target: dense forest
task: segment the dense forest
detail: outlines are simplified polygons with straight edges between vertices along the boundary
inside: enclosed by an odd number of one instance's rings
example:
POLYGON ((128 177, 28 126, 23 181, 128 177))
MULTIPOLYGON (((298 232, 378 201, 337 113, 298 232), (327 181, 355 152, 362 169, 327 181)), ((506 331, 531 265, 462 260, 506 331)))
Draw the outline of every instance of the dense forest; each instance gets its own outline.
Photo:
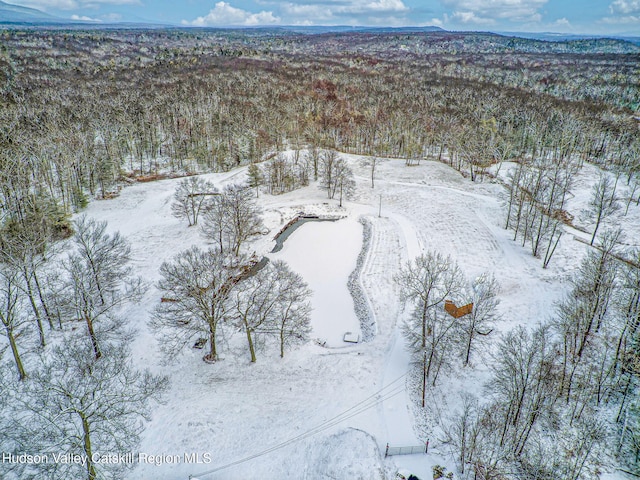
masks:
MULTIPOLYGON (((538 155, 540 151, 580 155, 583 159, 632 172, 637 168, 637 123, 640 47, 622 41, 588 40, 557 44, 485 34, 325 34, 313 36, 265 31, 7 31, 2 33, 0 69, 4 205, 28 205, 16 200, 37 192, 38 201, 51 201, 65 214, 83 206, 88 196, 104 197, 114 193, 125 172, 134 175, 154 175, 166 168, 175 172, 224 170, 243 163, 260 161, 269 152, 309 145, 355 153, 418 159, 430 154, 440 159, 445 151, 452 164, 474 176, 493 162, 538 155)), ((11 217, 22 218, 27 212, 11 212, 11 217)))
MULTIPOLYGON (((109 335, 120 328, 111 316, 123 302, 138 299, 142 285, 130 272, 129 246, 121 236, 105 234, 105 225, 85 218, 70 222, 92 200, 116 197, 126 184, 207 172, 221 172, 246 164, 257 188, 266 184, 269 193, 283 193, 324 175, 318 170, 341 152, 370 156, 372 187, 377 160, 384 157, 403 158, 408 166, 428 158, 446 163, 473 182, 483 182, 503 162, 514 162, 505 180, 505 227, 547 268, 565 224, 574 221, 564 208, 574 173, 588 163, 631 187, 629 198, 619 200, 609 176, 603 175, 594 190, 590 213, 595 224, 591 252, 583 261, 568 298, 557 307, 553 320, 530 331, 519 328, 501 337, 486 406, 469 398, 462 413, 447 427, 462 474, 469 468, 481 479, 593 478, 599 473, 593 450, 614 439, 607 453, 623 468, 640 476, 640 405, 637 399, 640 377, 640 288, 637 251, 619 253, 617 233, 609 230, 597 235, 601 221, 616 210, 640 203, 640 46, 620 40, 539 41, 481 33, 417 32, 355 32, 306 34, 274 29, 234 30, 28 30, 0 30, 0 293, 2 329, 15 360, 2 365, 4 377, 17 373, 17 385, 30 374, 20 360, 23 325, 33 325, 35 343, 44 349, 50 331, 64 329, 65 318, 85 320, 91 343, 67 349, 56 347, 20 393, 0 397, 0 406, 15 410, 23 426, 0 422, 0 428, 20 430, 9 447, 16 449, 37 436, 39 411, 66 407, 63 390, 80 399, 115 389, 114 403, 130 397, 130 406, 120 411, 131 446, 139 434, 136 415, 166 390, 166 379, 135 370, 114 358, 129 359, 129 345, 109 335), (74 249, 60 274, 46 265, 64 238, 72 238, 74 249), (301 151, 308 164, 302 169, 278 154, 285 150, 301 151), (18 408, 18 397, 37 398, 38 389, 53 392, 52 397, 18 408), (560 431, 568 451, 543 451, 560 431), (72 369, 88 382, 68 384, 72 369), (118 390, 124 377, 131 388, 118 390), (59 389, 51 388, 52 378, 60 380, 59 389)), ((454 262, 431 252, 408 265, 397 279, 408 302, 423 310, 408 335, 415 348, 417 366, 424 371, 421 399, 429 383, 435 386, 448 349, 446 316, 428 311, 458 289, 460 272, 454 262), (437 270, 431 285, 415 285, 410 278, 437 270)), ((221 240, 219 251, 190 250, 163 265, 161 289, 171 298, 155 312, 155 327, 164 328, 176 317, 184 277, 205 262, 229 275, 229 265, 218 262, 219 252, 240 253, 241 241, 221 240)), ((478 328, 490 329, 497 287, 489 277, 477 280, 475 304, 487 306, 472 318, 464 354, 468 365, 478 328)), ((204 219, 214 238, 233 201, 251 203, 231 187, 212 203, 204 219), (228 209, 216 215, 214 205, 228 209)), ((297 283, 291 272, 277 263, 261 280, 297 283)), ((181 186, 186 202, 212 186, 190 187, 186 180, 181 186)), ((90 410, 78 409, 87 453, 90 410)), ((196 211, 178 203, 175 214, 197 224, 196 211)), ((244 318, 253 363, 255 355, 248 313, 244 318)), ((237 310, 254 308, 238 295, 237 310)), ((215 339, 212 331, 209 358, 216 360, 215 339)), ((272 302, 287 303, 283 293, 272 302)), ((307 338, 305 323, 298 337, 307 338)), ((100 477, 89 468, 88 479, 100 477)), ((281 335, 281 357, 286 339, 281 335)))

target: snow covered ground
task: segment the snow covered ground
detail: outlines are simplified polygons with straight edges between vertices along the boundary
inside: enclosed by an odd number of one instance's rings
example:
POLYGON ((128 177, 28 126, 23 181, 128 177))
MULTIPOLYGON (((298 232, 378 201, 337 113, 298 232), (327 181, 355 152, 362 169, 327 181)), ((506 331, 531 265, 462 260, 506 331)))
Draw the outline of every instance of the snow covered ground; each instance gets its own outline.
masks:
POLYGON ((269 256, 274 259, 280 259, 286 261, 292 269, 303 276, 313 291, 312 337, 328 347, 338 347, 345 346, 343 338, 347 331, 360 337, 360 326, 355 314, 353 300, 347 288, 346 282, 335 280, 347 278, 356 266, 356 260, 362 240, 362 227, 352 216, 337 222, 308 223, 294 232, 286 241, 281 251, 269 256))
MULTIPOLYGON (((567 281, 587 247, 565 234, 548 270, 510 237, 512 233, 503 229, 502 187, 496 183, 472 183, 447 166, 431 161, 407 168, 402 160, 388 160, 379 167, 375 189, 370 188, 368 172, 356 156, 346 156, 357 174, 357 196, 341 208, 315 185, 280 196, 259 196, 269 234, 255 239, 250 247, 262 256, 272 249, 274 233, 299 212, 332 214, 346 217, 336 222, 307 223, 299 228, 271 258, 283 258, 302 275, 314 291, 313 337, 327 343, 311 342, 280 357, 272 346, 259 351, 257 364, 250 364, 242 335, 228 336, 222 343, 222 360, 212 365, 202 362, 202 350, 187 349, 177 360, 167 363, 159 350, 157 336, 146 327, 150 312, 161 297, 155 286, 160 264, 188 246, 208 244, 198 229, 171 217, 170 204, 178 179, 128 186, 117 199, 91 203, 86 213, 125 235, 133 243, 134 268, 150 285, 142 302, 125 312, 130 325, 137 328, 133 357, 139 366, 170 376, 171 388, 166 404, 157 407, 145 430, 140 451, 156 455, 179 455, 182 461, 162 464, 138 463, 129 479, 230 479, 391 479, 398 468, 407 468, 423 479, 431 479, 431 465, 438 463, 454 470, 439 443, 436 420, 455 411, 461 390, 480 392, 487 371, 478 357, 473 367, 444 378, 437 395, 428 396, 430 419, 416 421, 406 374, 409 360, 398 326, 407 313, 401 307, 393 278, 403 263, 429 248, 454 257, 469 280, 484 272, 492 272, 501 284, 499 332, 521 324, 534 325, 552 315, 554 304, 568 289, 567 281), (372 341, 353 345, 342 342, 343 333, 360 329, 346 285, 361 247, 362 228, 357 219, 364 215, 371 223, 371 243, 359 277, 375 320, 377 333, 372 341), (433 447, 428 455, 384 457, 384 446, 421 445, 428 439, 433 447), (185 463, 183 454, 199 454, 200 463, 185 463)), ((218 186, 245 178, 244 168, 227 173, 205 175, 218 186)), ((640 238, 638 209, 633 210, 625 223, 633 226, 627 237, 640 238)), ((586 195, 576 195, 572 208, 579 210, 586 195)), ((584 189, 588 198, 589 179, 584 177, 584 189)))

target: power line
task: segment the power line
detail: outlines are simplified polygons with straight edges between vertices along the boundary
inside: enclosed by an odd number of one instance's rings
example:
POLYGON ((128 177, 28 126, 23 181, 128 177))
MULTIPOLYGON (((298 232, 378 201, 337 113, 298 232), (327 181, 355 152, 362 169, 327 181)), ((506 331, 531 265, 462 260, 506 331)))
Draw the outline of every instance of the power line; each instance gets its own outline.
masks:
POLYGON ((403 392, 404 390, 404 385, 395 385, 392 389, 390 387, 398 382, 406 376, 406 372, 394 380, 362 401, 339 414, 304 432, 281 443, 257 453, 201 473, 197 475, 190 475, 189 478, 199 478, 249 461, 285 447, 292 444, 317 434, 346 420, 358 415, 403 392))
POLYGON ((205 476, 249 461, 300 441, 317 434, 340 423, 357 415, 402 392, 403 388, 401 387, 370 404, 359 409, 350 415, 344 416, 335 420, 326 422, 304 433, 256 454, 244 458, 216 468, 198 475, 197 477, 205 476))

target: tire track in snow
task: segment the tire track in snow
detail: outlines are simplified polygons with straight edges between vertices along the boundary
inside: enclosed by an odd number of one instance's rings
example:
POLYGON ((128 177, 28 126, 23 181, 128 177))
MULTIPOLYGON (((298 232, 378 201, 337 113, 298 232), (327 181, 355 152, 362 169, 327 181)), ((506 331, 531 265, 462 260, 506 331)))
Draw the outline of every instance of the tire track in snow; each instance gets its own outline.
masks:
POLYGON ((368 217, 367 220, 371 227, 371 237, 369 250, 362 267, 360 281, 372 311, 379 334, 387 333, 393 328, 398 312, 393 276, 400 269, 400 244, 393 226, 388 220, 368 217))
MULTIPOLYGON (((405 255, 407 241, 403 241, 403 229, 394 218, 380 218, 368 217, 371 227, 371 241, 369 253, 363 265, 361 280, 365 293, 369 298, 378 327, 378 338, 385 341, 385 355, 386 359, 381 384, 388 385, 406 372, 409 364, 409 355, 404 346, 404 340, 399 330, 399 320, 402 315, 397 299, 397 290, 392 277, 400 270, 405 255)), ((380 408, 387 437, 379 440, 382 448, 387 441, 393 445, 418 445, 419 442, 413 431, 413 421, 410 414, 408 393, 406 388, 403 393, 382 401, 380 408)), ((409 459, 397 457, 393 461, 398 465, 405 465, 409 459)), ((409 241, 414 249, 420 244, 415 234, 409 241)), ((405 228, 410 228, 408 223, 405 228)))

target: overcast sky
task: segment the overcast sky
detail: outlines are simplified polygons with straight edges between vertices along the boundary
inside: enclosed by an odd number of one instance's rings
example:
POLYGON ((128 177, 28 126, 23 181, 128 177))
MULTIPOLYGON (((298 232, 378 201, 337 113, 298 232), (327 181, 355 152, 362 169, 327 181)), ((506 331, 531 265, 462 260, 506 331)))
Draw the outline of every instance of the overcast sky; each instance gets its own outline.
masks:
POLYGON ((196 26, 316 25, 351 25, 414 26, 433 25, 452 30, 474 30, 603 34, 622 33, 640 35, 640 0, 218 0, 4 0, 9 3, 37 8, 59 17, 101 21, 147 21, 196 26))

